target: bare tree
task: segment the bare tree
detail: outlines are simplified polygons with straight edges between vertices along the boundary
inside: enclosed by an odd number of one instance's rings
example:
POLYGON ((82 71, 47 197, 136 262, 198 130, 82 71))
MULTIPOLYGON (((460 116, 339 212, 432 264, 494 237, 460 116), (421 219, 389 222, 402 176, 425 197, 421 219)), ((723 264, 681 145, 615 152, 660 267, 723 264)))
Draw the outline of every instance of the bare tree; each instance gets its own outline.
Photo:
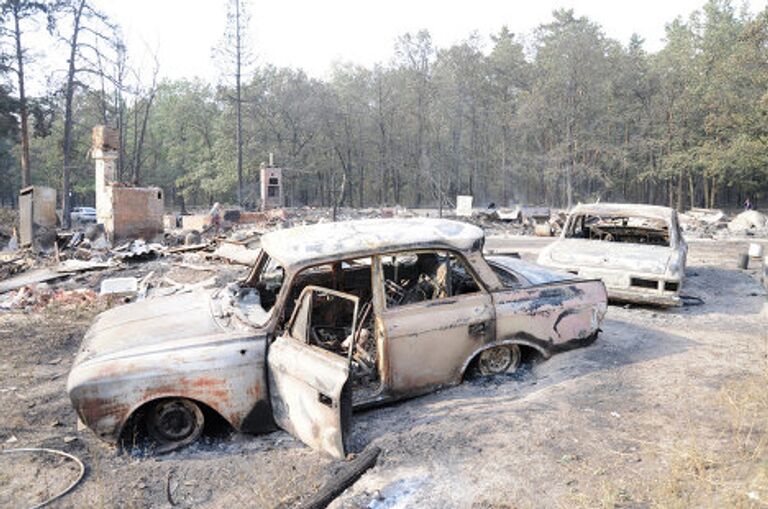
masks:
MULTIPOLYGON (((408 33, 398 38, 396 45, 396 54, 402 68, 408 71, 409 75, 408 90, 414 97, 413 113, 416 121, 416 152, 412 156, 416 164, 418 178, 423 179, 427 178, 431 170, 430 152, 428 148, 428 141, 430 130, 429 116, 432 96, 431 71, 432 62, 435 52, 429 32, 421 29, 415 36, 408 33)), ((416 200, 418 206, 422 198, 420 188, 416 200)))
POLYGON ((223 66, 228 67, 234 71, 235 98, 229 98, 234 102, 236 117, 236 128, 237 170, 238 186, 237 193, 239 206, 243 206, 244 201, 243 164, 242 99, 242 81, 244 70, 251 64, 251 54, 245 42, 247 29, 250 17, 245 9, 243 0, 228 0, 227 27, 222 41, 218 47, 214 49, 214 58, 221 58, 223 66))
POLYGON ((152 77, 151 84, 148 89, 142 91, 140 74, 136 73, 136 81, 138 84, 135 93, 136 97, 133 109, 134 117, 132 166, 132 181, 134 185, 138 185, 140 181, 141 169, 143 162, 142 152, 151 108, 157 92, 157 79, 159 71, 159 62, 156 54, 153 55, 154 65, 152 71, 152 77))
POLYGON ((112 46, 114 40, 113 35, 117 28, 109 22, 106 15, 97 10, 88 0, 67 0, 57 5, 59 13, 70 22, 70 36, 65 39, 69 50, 68 67, 64 93, 65 99, 62 180, 62 221, 65 228, 70 226, 70 181, 72 146, 73 116, 73 101, 75 89, 85 85, 78 78, 83 74, 93 74, 100 77, 104 75, 95 61, 102 57, 97 40, 112 46))
POLYGON ((125 164, 125 149, 127 137, 127 133, 125 127, 125 122, 126 102, 124 96, 126 74, 127 72, 127 51, 122 39, 118 34, 115 41, 116 55, 115 69, 114 73, 115 81, 114 107, 116 114, 116 125, 118 133, 119 145, 117 165, 118 178, 122 179, 124 174, 125 164))

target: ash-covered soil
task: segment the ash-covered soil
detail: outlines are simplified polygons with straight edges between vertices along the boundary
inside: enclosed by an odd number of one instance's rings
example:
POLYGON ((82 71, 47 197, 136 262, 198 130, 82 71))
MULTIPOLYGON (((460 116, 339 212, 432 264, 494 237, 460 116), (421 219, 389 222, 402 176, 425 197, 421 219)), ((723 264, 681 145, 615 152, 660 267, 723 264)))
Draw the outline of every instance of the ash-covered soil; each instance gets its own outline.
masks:
MULTIPOLYGON (((692 241, 684 293, 702 298, 704 305, 667 310, 639 307, 610 306, 601 337, 590 347, 559 354, 511 376, 469 381, 458 387, 354 416, 352 440, 358 450, 373 443, 383 449, 378 464, 331 505, 336 508, 453 507, 762 507, 768 503, 768 310, 765 293, 751 273, 736 270, 736 255, 745 244, 716 241, 692 241)), ((49 307, 39 312, 0 313, 0 450, 21 447, 51 447, 69 452, 84 460, 88 470, 82 484, 53 507, 291 507, 333 477, 340 463, 309 449, 282 431, 260 437, 220 432, 189 449, 159 457, 123 454, 97 440, 89 430, 77 431, 76 418, 65 393, 66 376, 84 330, 105 303, 85 307, 49 307)), ((0 507, 24 507, 43 500, 68 484, 77 472, 71 463, 49 456, 0 454, 0 507)), ((534 256, 541 241, 491 239, 488 245, 502 247, 523 246, 524 257, 534 256)))

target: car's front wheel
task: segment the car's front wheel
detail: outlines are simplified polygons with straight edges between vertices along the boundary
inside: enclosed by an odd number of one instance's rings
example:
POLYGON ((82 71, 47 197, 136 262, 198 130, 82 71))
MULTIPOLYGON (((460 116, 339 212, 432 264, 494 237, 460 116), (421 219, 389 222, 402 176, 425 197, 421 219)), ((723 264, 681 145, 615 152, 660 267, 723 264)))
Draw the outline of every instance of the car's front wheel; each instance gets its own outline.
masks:
POLYGON ((513 344, 511 345, 503 345, 489 348, 480 353, 477 364, 479 373, 484 376, 490 376, 505 373, 512 373, 516 371, 521 362, 521 352, 518 345, 513 344))
POLYGON ((200 437, 204 426, 204 415, 198 404, 186 399, 163 399, 152 404, 147 413, 145 419, 148 434, 157 442, 157 452, 161 453, 168 452, 181 448, 194 442, 200 437))

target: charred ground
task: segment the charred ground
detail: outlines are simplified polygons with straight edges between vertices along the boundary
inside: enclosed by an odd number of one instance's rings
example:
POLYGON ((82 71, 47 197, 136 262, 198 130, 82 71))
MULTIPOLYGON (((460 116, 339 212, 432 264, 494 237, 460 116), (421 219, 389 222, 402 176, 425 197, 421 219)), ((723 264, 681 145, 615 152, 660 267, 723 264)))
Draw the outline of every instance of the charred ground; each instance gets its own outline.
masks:
MULTIPOLYGON (((383 449, 377 465, 336 501, 334 507, 524 507, 759 506, 768 500, 768 408, 766 358, 768 337, 765 292, 750 273, 736 270, 736 256, 745 246, 736 242, 694 241, 691 246, 685 293, 703 298, 704 305, 665 310, 651 308, 610 306, 602 336, 590 347, 562 353, 510 377, 470 381, 456 388, 354 416, 352 440, 358 450, 371 443, 383 449)), ((160 457, 118 453, 97 440, 90 431, 77 432, 75 415, 65 394, 66 376, 82 335, 95 314, 109 302, 56 302, 36 311, 0 314, 0 404, 5 411, 0 431, 3 448, 38 446, 63 449, 83 459, 89 470, 81 486, 59 503, 60 507, 220 506, 230 504, 264 507, 293 506, 332 477, 341 464, 311 450, 282 431, 263 436, 220 433, 190 449, 160 457)), ((0 455, 0 505, 28 505, 58 491, 76 472, 67 462, 40 457, 0 455)), ((526 239, 489 239, 489 247, 519 247, 525 257, 533 257, 543 241, 526 239)), ((211 275, 197 270, 173 276, 191 283, 211 275)))

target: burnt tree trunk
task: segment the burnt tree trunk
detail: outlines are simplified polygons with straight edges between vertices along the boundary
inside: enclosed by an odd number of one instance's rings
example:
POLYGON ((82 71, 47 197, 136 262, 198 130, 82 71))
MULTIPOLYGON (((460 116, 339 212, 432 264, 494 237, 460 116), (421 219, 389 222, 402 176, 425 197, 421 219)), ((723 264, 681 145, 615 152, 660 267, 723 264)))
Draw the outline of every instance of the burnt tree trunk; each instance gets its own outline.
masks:
POLYGON ((69 194, 70 182, 72 140, 73 118, 72 106, 75 84, 76 64, 75 60, 77 55, 78 39, 80 33, 82 12, 85 6, 86 0, 81 0, 78 4, 74 12, 72 37, 70 41, 70 52, 65 93, 64 137, 63 144, 62 192, 62 223, 65 228, 70 227, 70 198, 69 194))
POLYGON ((236 0, 236 72, 235 76, 236 84, 236 134, 237 156, 238 198, 238 203, 242 208, 244 199, 243 194, 243 150, 242 127, 242 115, 241 108, 242 104, 241 97, 241 68, 242 64, 241 31, 241 23, 240 0, 236 0))
POLYGON ((31 185, 31 176, 29 146, 28 113, 28 106, 25 92, 24 65, 19 18, 18 3, 12 11, 14 22, 14 32, 17 66, 17 71, 19 91, 19 109, 21 133, 21 166, 22 188, 31 185))

